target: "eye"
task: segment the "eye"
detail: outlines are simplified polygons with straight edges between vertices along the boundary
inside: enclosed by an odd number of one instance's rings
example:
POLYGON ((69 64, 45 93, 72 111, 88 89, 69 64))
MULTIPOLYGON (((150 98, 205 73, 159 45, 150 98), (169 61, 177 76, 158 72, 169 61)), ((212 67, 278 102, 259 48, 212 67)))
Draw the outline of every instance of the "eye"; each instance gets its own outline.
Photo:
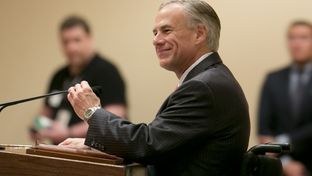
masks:
POLYGON ((153 31, 153 35, 156 36, 157 35, 157 31, 153 31))
POLYGON ((165 29, 164 28, 163 33, 168 34, 173 30, 169 29, 165 29))

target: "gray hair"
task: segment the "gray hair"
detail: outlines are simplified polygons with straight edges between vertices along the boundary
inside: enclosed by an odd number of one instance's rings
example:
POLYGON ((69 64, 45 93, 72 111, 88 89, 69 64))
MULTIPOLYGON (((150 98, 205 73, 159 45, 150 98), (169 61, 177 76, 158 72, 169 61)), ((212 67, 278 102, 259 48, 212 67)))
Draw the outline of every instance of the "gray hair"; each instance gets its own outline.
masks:
POLYGON ((159 10, 170 4, 180 4, 184 8, 185 12, 189 15, 192 26, 200 24, 204 25, 208 31, 207 38, 207 40, 206 38, 208 48, 212 51, 217 51, 219 47, 219 43, 221 27, 220 20, 218 16, 212 7, 206 2, 199 0, 171 0, 161 4, 159 10))

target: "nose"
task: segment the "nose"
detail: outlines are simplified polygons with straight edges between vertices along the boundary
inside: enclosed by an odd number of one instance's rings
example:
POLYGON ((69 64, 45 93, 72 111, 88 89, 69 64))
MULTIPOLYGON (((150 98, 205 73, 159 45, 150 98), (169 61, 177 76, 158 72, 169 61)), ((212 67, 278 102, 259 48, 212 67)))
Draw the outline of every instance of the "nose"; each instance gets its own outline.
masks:
POLYGON ((155 46, 164 44, 164 39, 162 35, 160 34, 162 33, 159 33, 155 35, 153 39, 153 45, 155 46))
POLYGON ((77 50, 77 44, 75 42, 71 41, 67 41, 64 45, 64 48, 68 51, 73 51, 77 50))

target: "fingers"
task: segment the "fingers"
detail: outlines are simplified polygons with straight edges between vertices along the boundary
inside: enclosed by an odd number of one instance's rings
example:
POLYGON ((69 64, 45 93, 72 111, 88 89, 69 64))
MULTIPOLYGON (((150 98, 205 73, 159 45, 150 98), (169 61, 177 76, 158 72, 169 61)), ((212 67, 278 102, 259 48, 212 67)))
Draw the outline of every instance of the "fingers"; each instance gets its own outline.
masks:
POLYGON ((64 145, 62 146, 66 145, 70 145, 72 143, 72 139, 70 138, 67 139, 57 145, 61 146, 64 145))
POLYGON ((76 84, 74 87, 76 92, 82 92, 82 89, 81 84, 76 84))
POLYGON ((76 85, 69 88, 68 90, 69 94, 67 96, 68 99, 71 103, 73 105, 72 103, 74 99, 78 98, 76 97, 81 97, 83 96, 83 92, 84 92, 83 88, 84 87, 86 87, 85 89, 87 89, 88 86, 90 90, 91 89, 92 90, 89 85, 86 81, 82 81, 81 84, 76 84, 76 85), (82 88, 82 83, 83 85, 83 86, 82 88))
POLYGON ((83 119, 84 115, 84 114, 88 108, 97 106, 100 104, 100 100, 93 92, 90 86, 87 81, 82 81, 81 84, 77 84, 74 86, 68 89, 68 93, 67 97, 73 108, 78 116, 83 119))
POLYGON ((83 81, 79 84, 76 84, 76 85, 69 88, 68 91, 70 95, 71 98, 73 98, 78 95, 78 97, 81 93, 85 92, 83 93, 89 93, 93 92, 91 87, 90 86, 87 81, 83 81))
POLYGON ((67 96, 67 98, 71 105, 73 106, 73 98, 71 94, 69 93, 67 96))
POLYGON ((74 87, 70 87, 68 90, 69 93, 68 93, 67 97, 70 103, 73 105, 73 100, 75 93, 75 88, 74 87))
POLYGON ((59 146, 68 147, 66 148, 81 149, 91 149, 91 148, 85 145, 84 146, 85 138, 69 138, 59 144, 57 145, 59 146))
POLYGON ((88 93, 92 92, 92 88, 90 86, 87 81, 83 81, 81 82, 81 86, 83 90, 83 91, 88 93))

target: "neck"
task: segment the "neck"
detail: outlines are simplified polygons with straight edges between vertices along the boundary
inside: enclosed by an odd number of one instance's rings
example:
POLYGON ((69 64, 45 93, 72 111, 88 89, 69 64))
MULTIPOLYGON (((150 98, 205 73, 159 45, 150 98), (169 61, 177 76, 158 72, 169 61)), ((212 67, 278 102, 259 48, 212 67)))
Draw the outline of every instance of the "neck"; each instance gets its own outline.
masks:
POLYGON ((300 69, 304 69, 304 68, 307 64, 311 62, 310 60, 306 60, 306 61, 299 62, 295 62, 295 65, 300 69))
POLYGON ((183 74, 191 65, 197 61, 200 57, 209 52, 212 52, 209 49, 205 48, 201 50, 199 50, 195 56, 185 62, 185 64, 181 66, 181 68, 176 71, 175 72, 176 75, 179 80, 183 74))
POLYGON ((78 66, 74 66, 70 65, 69 68, 70 75, 74 77, 79 75, 81 72, 83 68, 78 66))
POLYGON ((91 61, 94 58, 95 54, 96 53, 94 53, 90 54, 88 57, 87 56, 81 64, 77 65, 69 65, 69 71, 72 76, 78 76, 83 70, 91 61))

